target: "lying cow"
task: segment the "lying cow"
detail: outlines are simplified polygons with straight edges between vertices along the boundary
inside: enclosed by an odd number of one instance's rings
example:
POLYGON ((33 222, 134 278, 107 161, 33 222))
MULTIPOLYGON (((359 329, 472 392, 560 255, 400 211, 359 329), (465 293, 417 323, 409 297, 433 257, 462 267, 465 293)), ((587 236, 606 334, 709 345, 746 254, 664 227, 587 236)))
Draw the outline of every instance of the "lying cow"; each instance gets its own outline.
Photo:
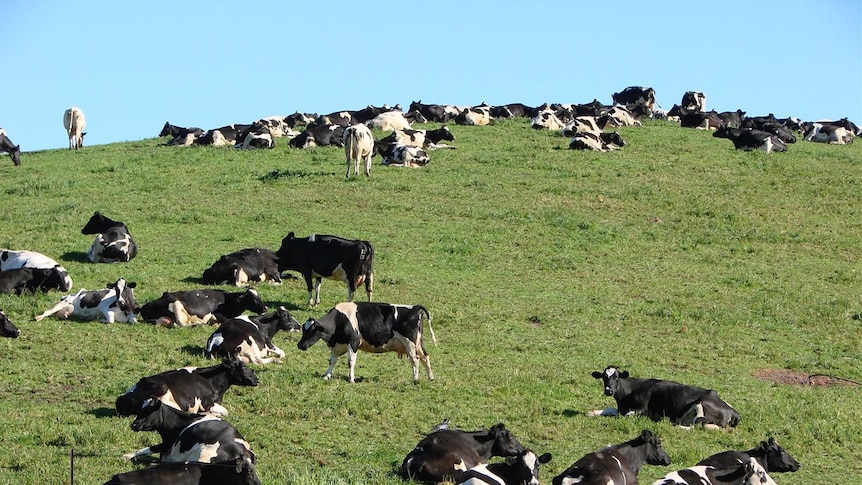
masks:
POLYGON ((136 314, 139 308, 134 297, 133 290, 136 286, 136 282, 127 282, 122 278, 113 283, 109 283, 106 289, 91 291, 81 289, 76 294, 63 297, 56 305, 35 317, 36 322, 55 314, 58 318, 65 319, 71 318, 81 320, 99 320, 105 323, 123 322, 136 323, 136 314))
POLYGON ((618 149, 626 145, 622 137, 618 132, 605 133, 585 132, 575 133, 569 144, 569 149, 578 150, 590 150, 600 152, 606 152, 618 149))
POLYGON ((715 391, 669 381, 654 379, 639 379, 630 377, 628 371, 620 371, 617 367, 609 366, 603 372, 593 371, 592 376, 603 381, 604 394, 615 399, 618 408, 590 412, 589 415, 641 415, 657 421, 667 418, 676 425, 685 426, 702 425, 707 428, 734 427, 739 423, 740 417, 738 412, 719 397, 715 391))
POLYGON ((404 145, 430 149, 450 147, 448 145, 440 144, 441 141, 454 141, 455 137, 445 124, 441 127, 433 130, 415 130, 411 129, 401 130, 397 130, 379 141, 378 144, 384 146, 393 145, 404 145))
POLYGON ((749 151, 759 149, 763 150, 767 153, 778 152, 783 152, 787 150, 786 145, 780 140, 778 136, 760 130, 736 128, 719 127, 713 134, 714 137, 730 139, 737 150, 749 151))
POLYGON ((181 485, 261 485, 253 464, 241 459, 217 463, 161 463, 152 466, 115 475, 102 485, 143 485, 158 484, 181 485))
POLYGON ((184 127, 173 125, 166 121, 158 137, 171 136, 171 139, 165 144, 173 146, 175 145, 188 146, 194 143, 204 133, 203 129, 196 127, 184 127))
POLYGON ((374 141, 373 136, 369 127, 363 124, 358 124, 347 127, 344 131, 343 142, 347 166, 346 175, 349 179, 352 167, 354 175, 358 176, 360 163, 364 161, 365 175, 370 176, 374 146, 374 141))
POLYGON ((58 286, 60 291, 69 291, 72 287, 73 282, 67 270, 55 260, 35 251, 0 249, 0 271, 6 271, 11 269, 24 268, 47 269, 54 269, 57 273, 58 277, 63 283, 58 286))
POLYGON ((124 459, 135 461, 140 457, 156 453, 160 454, 160 462, 182 462, 215 463, 241 459, 250 464, 255 463, 255 457, 248 443, 234 427, 219 418, 181 411, 164 404, 159 399, 149 399, 139 411, 136 418, 131 424, 132 431, 157 431, 163 440, 159 444, 141 449, 135 452, 123 455, 124 459))
POLYGON ((338 357, 348 353, 348 379, 350 383, 355 382, 354 371, 357 355, 360 350, 373 353, 394 351, 400 355, 406 354, 412 366, 414 383, 419 380, 418 360, 423 362, 429 380, 434 380, 429 357, 424 347, 422 332, 422 317, 424 313, 433 342, 437 343, 431 325, 431 317, 427 310, 419 305, 395 305, 386 303, 368 302, 355 303, 346 302, 338 304, 320 319, 311 318, 302 326, 302 336, 296 346, 301 350, 306 350, 319 340, 323 340, 330 349, 329 367, 322 378, 330 379, 338 357))
POLYGON ((854 133, 843 126, 839 126, 823 123, 811 123, 804 125, 805 130, 803 139, 807 141, 840 145, 852 143, 854 138, 854 133))
POLYGON ((20 145, 15 145, 8 137, 4 129, 0 127, 0 154, 4 153, 8 153, 13 162, 13 165, 18 166, 20 165, 20 158, 21 154, 20 145))
POLYGON ((329 235, 312 235, 307 238, 296 238, 292 231, 282 240, 281 246, 275 254, 279 271, 297 271, 304 277, 308 292, 308 306, 320 304, 320 288, 323 277, 347 283, 348 288, 347 301, 352 301, 357 287, 364 282, 368 300, 372 301, 373 285, 373 246, 367 241, 346 239, 329 235), (316 281, 313 288, 311 280, 316 281))
POLYGON ((128 262, 137 255, 137 245, 128 228, 124 223, 110 219, 96 211, 81 230, 82 234, 89 235, 98 234, 88 252, 87 257, 89 261, 100 263, 128 262))
POLYGON ((20 331, 8 318, 3 311, 0 311, 0 337, 17 338, 20 336, 20 331))
POLYGON ((202 289, 176 292, 164 292, 161 297, 145 304, 141 307, 140 316, 146 321, 153 321, 162 326, 169 327, 182 327, 213 323, 221 323, 230 318, 234 318, 247 311, 260 315, 268 310, 255 289, 249 289, 243 292, 228 292, 216 289, 202 289))
POLYGON ((246 386, 258 386, 259 381, 254 371, 239 360, 233 360, 209 367, 188 367, 164 372, 143 378, 117 398, 115 405, 118 415, 123 416, 136 415, 148 399, 154 398, 171 407, 190 413, 206 413, 219 416, 225 416, 229 413, 221 404, 224 394, 231 385, 246 386))
POLYGON ((404 459, 400 468, 401 475, 406 479, 422 482, 441 482, 458 476, 469 469, 487 462, 492 456, 511 457, 517 456, 526 450, 523 446, 501 422, 486 430, 470 431, 444 429, 435 431, 424 437, 404 459))
POLYGON ((396 145, 382 158, 382 164, 386 166, 397 167, 404 167, 417 168, 426 166, 430 162, 430 158, 427 152, 419 147, 404 145, 396 145))
POLYGON ((285 352, 272 343, 272 339, 279 330, 290 331, 300 330, 299 324, 284 307, 280 307, 277 311, 270 314, 255 317, 241 316, 227 320, 209 337, 205 350, 205 357, 212 358, 219 356, 229 358, 236 358, 246 363, 265 364, 281 360, 285 357, 285 352))
POLYGON ((567 469, 553 479, 553 485, 596 485, 637 483, 637 476, 643 464, 666 466, 671 465, 671 460, 663 448, 659 437, 648 430, 643 430, 640 435, 633 439, 616 445, 607 446, 585 455, 576 461, 567 469))
POLYGON ((64 274, 59 271, 55 268, 46 269, 42 268, 17 268, 3 271, 0 271, 0 293, 13 293, 20 296, 25 293, 32 294, 39 290, 44 293, 54 289, 61 290, 65 287, 64 274))
POLYGON ((264 248, 246 248, 222 256, 207 269, 203 273, 202 280, 204 284, 234 284, 239 287, 254 282, 272 281, 275 285, 281 283, 280 273, 275 254, 271 250, 264 248))
POLYGON ((745 462, 750 458, 755 458, 760 465, 768 472, 794 472, 798 470, 800 465, 774 438, 770 438, 766 441, 763 441, 755 448, 745 451, 726 451, 715 454, 700 461, 695 465, 711 466, 719 468, 736 466, 745 462))
POLYGON ((549 452, 538 457, 532 450, 525 450, 516 456, 507 458, 503 463, 483 464, 472 467, 458 477, 457 485, 541 485, 539 481, 539 465, 551 462, 552 456, 549 452))
POLYGON ((734 465, 730 467, 719 468, 708 466, 695 466, 669 473, 662 478, 654 482, 653 485, 777 485, 755 458, 751 458, 744 463, 734 465))

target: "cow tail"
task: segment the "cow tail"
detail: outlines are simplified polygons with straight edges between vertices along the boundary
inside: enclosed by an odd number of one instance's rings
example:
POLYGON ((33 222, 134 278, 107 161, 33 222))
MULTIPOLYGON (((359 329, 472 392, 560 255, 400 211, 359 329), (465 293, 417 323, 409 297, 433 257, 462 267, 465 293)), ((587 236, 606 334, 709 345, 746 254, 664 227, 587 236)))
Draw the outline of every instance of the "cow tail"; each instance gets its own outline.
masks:
POLYGON ((431 336, 432 340, 435 345, 437 344, 437 340, 431 324, 431 317, 430 313, 425 307, 420 305, 419 309, 425 313, 427 322, 427 326, 431 336))

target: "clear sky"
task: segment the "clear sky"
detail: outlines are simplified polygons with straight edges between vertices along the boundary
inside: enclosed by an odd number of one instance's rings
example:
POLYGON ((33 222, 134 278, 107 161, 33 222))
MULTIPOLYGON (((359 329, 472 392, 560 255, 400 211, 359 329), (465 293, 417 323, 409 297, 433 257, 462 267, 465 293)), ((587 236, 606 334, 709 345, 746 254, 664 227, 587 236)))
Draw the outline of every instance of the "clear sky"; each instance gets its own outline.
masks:
POLYGON ((87 118, 85 146, 156 137, 164 122, 207 129, 300 111, 322 113, 399 103, 406 109, 411 101, 458 105, 555 102, 584 103, 596 99, 610 105, 612 93, 631 85, 654 86, 659 104, 667 110, 689 89, 707 93, 707 109, 726 110, 744 109, 750 115, 796 116, 806 120, 848 118, 862 124, 862 0, 735 0, 709 1, 557 0, 289 1, 79 0, 2 0, 0 38, 3 62, 0 86, 0 124, 24 152, 68 146, 61 115, 68 106, 80 106, 87 118))

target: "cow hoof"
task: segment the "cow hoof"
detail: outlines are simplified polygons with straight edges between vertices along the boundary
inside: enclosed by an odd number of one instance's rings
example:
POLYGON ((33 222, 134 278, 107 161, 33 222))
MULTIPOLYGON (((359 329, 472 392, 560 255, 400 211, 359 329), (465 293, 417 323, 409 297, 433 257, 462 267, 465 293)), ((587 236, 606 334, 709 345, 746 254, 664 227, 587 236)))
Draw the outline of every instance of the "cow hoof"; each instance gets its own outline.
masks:
POLYGON ((331 377, 331 375, 327 374, 325 374, 321 377, 325 380, 329 380, 331 377))

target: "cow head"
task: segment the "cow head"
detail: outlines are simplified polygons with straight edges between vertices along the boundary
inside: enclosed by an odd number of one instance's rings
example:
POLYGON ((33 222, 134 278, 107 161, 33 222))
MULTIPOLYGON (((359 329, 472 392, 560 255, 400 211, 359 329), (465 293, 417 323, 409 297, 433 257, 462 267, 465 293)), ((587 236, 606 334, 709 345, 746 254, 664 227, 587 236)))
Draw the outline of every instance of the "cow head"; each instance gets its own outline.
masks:
POLYGON ((629 375, 628 371, 624 371, 620 372, 619 369, 613 366, 608 366, 603 372, 593 371, 592 376, 597 379, 602 379, 604 387, 604 395, 613 397, 620 387, 620 379, 627 379, 629 375))
POLYGON ((643 446, 645 451, 645 462, 651 465, 663 466, 667 466, 671 464, 671 459, 663 448, 659 437, 648 430, 643 430, 641 434, 630 443, 634 447, 643 446))
POLYGON ((773 438, 769 438, 768 441, 762 441, 755 451, 765 456, 765 462, 769 471, 778 472, 795 472, 800 468, 800 464, 773 438))
POLYGON ((260 314, 265 313, 268 309, 256 290, 250 288, 244 293, 238 297, 238 301, 241 307, 253 313, 260 314))
POLYGON ((619 147, 624 147, 625 143, 622 137, 618 132, 615 131, 610 133, 602 133, 601 137, 605 143, 611 145, 615 145, 619 147))
POLYGON ((114 224, 114 221, 104 216, 97 211, 96 210, 80 232, 85 235, 92 234, 99 234, 105 231, 109 227, 114 224))
POLYGON ((224 363, 228 368, 228 379, 231 384, 241 386, 258 386, 259 382, 258 378, 253 370, 249 367, 241 360, 237 359, 232 360, 224 363))
POLYGON ((526 450, 524 446, 513 436, 503 423, 498 423, 489 429, 489 436, 493 437, 492 455, 497 456, 516 456, 526 450))
POLYGON ((135 420, 130 425, 131 429, 135 431, 153 431, 159 429, 164 422, 166 410, 170 408, 162 403, 158 398, 148 398, 143 404, 141 408, 138 412, 135 420))
POLYGON ((540 485, 539 478, 539 465, 551 462, 552 456, 549 452, 538 457, 532 450, 525 450, 516 456, 505 459, 507 464, 511 468, 512 474, 517 480, 517 483, 528 485, 540 485))
POLYGON ((20 158, 21 154, 20 145, 16 145, 8 150, 9 155, 11 158, 15 166, 20 166, 20 158))
POLYGON ((20 335, 20 331, 8 318, 1 310, 0 312, 0 336, 5 337, 16 338, 20 335))
POLYGON ((121 278, 114 283, 108 283, 107 288, 116 290, 117 300, 113 305, 118 307, 125 315, 133 315, 138 313, 140 309, 134 297, 133 290, 136 286, 136 282, 126 282, 125 279, 121 278))
POLYGON ((302 325, 302 335, 296 346, 301 350, 306 350, 319 340, 326 335, 326 331, 320 323, 312 317, 302 325))

